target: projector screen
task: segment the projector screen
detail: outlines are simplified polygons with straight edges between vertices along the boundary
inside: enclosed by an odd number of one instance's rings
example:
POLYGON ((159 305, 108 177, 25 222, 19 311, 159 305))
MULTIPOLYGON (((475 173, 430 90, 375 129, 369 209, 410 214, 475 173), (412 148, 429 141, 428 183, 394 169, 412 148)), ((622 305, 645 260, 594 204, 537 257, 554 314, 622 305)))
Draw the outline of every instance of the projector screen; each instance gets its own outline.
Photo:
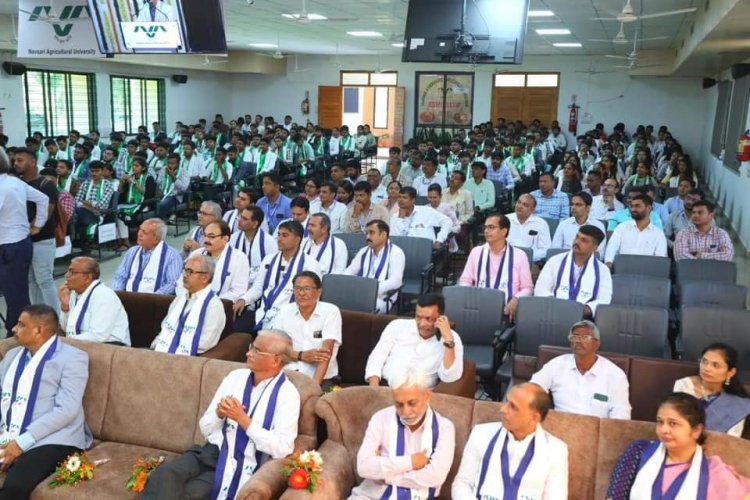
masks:
POLYGON ((221 54, 227 51, 221 0, 88 0, 92 20, 100 51, 106 54, 160 53, 200 53, 221 54))

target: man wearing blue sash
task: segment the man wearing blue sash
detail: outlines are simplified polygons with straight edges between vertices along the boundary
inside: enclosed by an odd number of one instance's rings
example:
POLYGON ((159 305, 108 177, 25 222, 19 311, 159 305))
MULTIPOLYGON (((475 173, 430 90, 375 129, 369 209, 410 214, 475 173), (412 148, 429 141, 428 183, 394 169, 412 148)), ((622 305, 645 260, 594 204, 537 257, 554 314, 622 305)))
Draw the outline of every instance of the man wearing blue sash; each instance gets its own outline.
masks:
MULTIPOLYGON (((303 236, 303 242, 309 235, 309 227, 310 205, 309 201, 304 196, 299 196, 292 199, 290 203, 290 217, 282 221, 282 223, 288 221, 295 221, 301 224, 304 229, 303 236)), ((274 237, 278 238, 278 233, 274 233, 274 237)))
POLYGON ((348 260, 348 251, 346 245, 343 240, 331 235, 331 219, 324 213, 316 213, 310 216, 308 225, 309 235, 303 242, 302 247, 302 251, 319 262, 321 270, 321 276, 328 274, 343 274, 347 266, 348 260))
POLYGON ((534 291, 534 295, 542 297, 553 297, 576 301, 585 305, 584 312, 585 317, 590 318, 594 316, 597 305, 610 303, 612 294, 612 281, 609 268, 597 259, 596 253, 599 245, 604 241, 605 234, 597 227, 590 225, 583 225, 579 230, 574 241, 570 252, 558 254, 548 259, 539 276, 534 291))
POLYGON ((2 387, 2 396, 0 400, 0 470, 7 473, 0 491, 0 500, 21 500, 29 498, 33 489, 53 472, 58 464, 71 454, 87 449, 92 444, 92 435, 85 422, 82 401, 89 374, 89 359, 87 353, 61 341, 56 335, 58 320, 56 312, 47 305, 34 305, 24 308, 12 332, 20 346, 9 350, 0 364, 0 383, 2 387))
MULTIPOLYGON (((239 219, 241 212, 245 209, 256 205, 257 197, 257 192, 253 189, 248 187, 244 187, 239 190, 234 200, 234 209, 229 210, 222 215, 223 220, 227 222, 233 234, 239 230, 239 219)), ((268 233, 268 224, 265 218, 260 222, 263 230, 268 233)))
POLYGON ((352 490, 349 500, 388 500, 433 499, 437 497, 452 465, 455 445, 455 430, 452 422, 433 410, 430 405, 432 392, 429 374, 413 366, 389 380, 394 404, 375 413, 371 418, 357 456, 357 472, 365 480, 352 490))
POLYGON ((151 218, 142 223, 137 234, 137 246, 131 247, 125 254, 113 278, 112 289, 116 291, 122 291, 170 295, 175 293, 175 285, 182 271, 182 259, 178 251, 166 243, 167 227, 164 221, 158 218, 151 218))
POLYGON ((267 459, 280 459, 292 453, 297 435, 300 404, 300 397, 296 388, 286 377, 282 370, 285 358, 291 350, 291 341, 286 334, 275 331, 261 331, 247 352, 247 368, 234 370, 224 378, 199 423, 201 431, 208 442, 202 446, 195 446, 179 457, 161 466, 152 473, 142 496, 143 500, 177 500, 187 498, 220 500, 242 498, 241 489, 267 459))
POLYGON ((182 256, 186 258, 194 251, 202 247, 204 243, 204 235, 207 225, 217 220, 221 220, 222 215, 220 205, 211 201, 204 201, 201 204, 197 213, 197 220, 198 224, 190 233, 183 243, 182 250, 182 256))
POLYGON ((211 288, 215 267, 213 259, 207 255, 198 254, 187 259, 183 270, 182 283, 184 290, 172 301, 166 316, 161 324, 161 331, 152 343, 151 348, 159 352, 182 355, 196 356, 214 347, 218 342, 225 326, 226 316, 222 302, 211 288))
POLYGON ((551 406, 550 396, 536 384, 526 383, 513 388, 508 393, 507 402, 500 408, 500 421, 475 425, 465 446, 460 466, 452 486, 452 499, 457 500, 568 500, 568 448, 564 442, 543 429, 542 424, 551 406))
POLYGON ((278 251, 277 242, 268 232, 263 211, 254 204, 239 212, 238 223, 238 230, 232 234, 229 243, 231 247, 243 253, 247 258, 249 269, 249 276, 248 287, 252 286, 258 274, 263 258, 278 251))

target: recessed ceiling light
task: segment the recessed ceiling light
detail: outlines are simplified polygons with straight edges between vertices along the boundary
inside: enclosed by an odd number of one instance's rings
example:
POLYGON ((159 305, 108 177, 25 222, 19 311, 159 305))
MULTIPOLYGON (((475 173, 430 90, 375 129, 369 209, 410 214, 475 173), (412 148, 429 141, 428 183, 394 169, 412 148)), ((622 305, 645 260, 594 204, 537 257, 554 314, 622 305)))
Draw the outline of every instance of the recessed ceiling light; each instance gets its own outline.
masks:
POLYGON ((554 12, 549 10, 529 10, 528 13, 528 17, 550 17, 554 16, 554 12))
POLYGON ((249 43, 248 45, 252 47, 259 48, 277 48, 277 44, 267 43, 249 43))
POLYGON ((374 31, 350 31, 346 33, 351 36, 360 37, 383 37, 382 33, 374 31))
POLYGON ((402 42, 398 43, 393 43, 391 44, 393 47, 402 48, 404 47, 404 43, 402 42))
POLYGON ((535 30, 537 34, 542 35, 567 35, 571 33, 572 32, 568 29, 561 28, 558 28, 554 29, 537 29, 535 30))
MULTIPOLYGON (((321 15, 312 13, 308 13, 306 16, 307 19, 312 20, 325 20, 328 18, 325 16, 321 15)), ((283 17, 296 20, 300 19, 303 16, 299 13, 295 13, 293 14, 282 14, 283 17)))
POLYGON ((564 43, 553 43, 552 45, 556 47, 563 47, 578 48, 582 47, 582 44, 577 42, 566 42, 564 43))

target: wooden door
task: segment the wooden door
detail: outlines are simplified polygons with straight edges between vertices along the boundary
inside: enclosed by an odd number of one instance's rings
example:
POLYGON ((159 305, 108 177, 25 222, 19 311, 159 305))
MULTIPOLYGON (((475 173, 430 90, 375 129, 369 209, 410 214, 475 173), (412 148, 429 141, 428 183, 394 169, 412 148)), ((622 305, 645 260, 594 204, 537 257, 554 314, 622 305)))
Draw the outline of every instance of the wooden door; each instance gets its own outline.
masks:
POLYGON ((393 138, 391 142, 391 146, 397 146, 401 147, 404 143, 404 131, 405 109, 405 87, 397 87, 393 89, 394 100, 393 113, 393 138))
POLYGON ((539 119, 543 124, 548 126, 553 120, 557 119, 559 88, 555 87, 496 87, 492 89, 491 115, 490 119, 495 124, 500 116, 508 121, 521 120, 526 125, 535 119, 539 119))
POLYGON ((525 88, 521 87, 493 87, 491 107, 492 113, 490 119, 494 125, 501 116, 507 121, 523 120, 523 101, 525 88))
POLYGON ((318 101, 318 123, 320 127, 328 129, 340 127, 341 125, 343 113, 343 88, 339 86, 319 86, 318 101))

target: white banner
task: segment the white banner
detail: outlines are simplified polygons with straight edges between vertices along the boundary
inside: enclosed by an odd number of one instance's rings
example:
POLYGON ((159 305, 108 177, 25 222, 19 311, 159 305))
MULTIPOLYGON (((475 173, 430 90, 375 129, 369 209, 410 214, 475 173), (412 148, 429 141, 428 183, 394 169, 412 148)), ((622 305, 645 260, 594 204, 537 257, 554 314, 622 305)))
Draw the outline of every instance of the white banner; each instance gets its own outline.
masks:
POLYGON ((60 0, 53 2, 49 0, 19 0, 19 20, 17 53, 18 57, 30 58, 103 57, 98 48, 87 0, 60 0))
POLYGON ((136 22, 121 22, 120 24, 126 47, 131 50, 146 49, 176 49, 182 45, 181 40, 179 26, 176 21, 158 22, 136 22))

